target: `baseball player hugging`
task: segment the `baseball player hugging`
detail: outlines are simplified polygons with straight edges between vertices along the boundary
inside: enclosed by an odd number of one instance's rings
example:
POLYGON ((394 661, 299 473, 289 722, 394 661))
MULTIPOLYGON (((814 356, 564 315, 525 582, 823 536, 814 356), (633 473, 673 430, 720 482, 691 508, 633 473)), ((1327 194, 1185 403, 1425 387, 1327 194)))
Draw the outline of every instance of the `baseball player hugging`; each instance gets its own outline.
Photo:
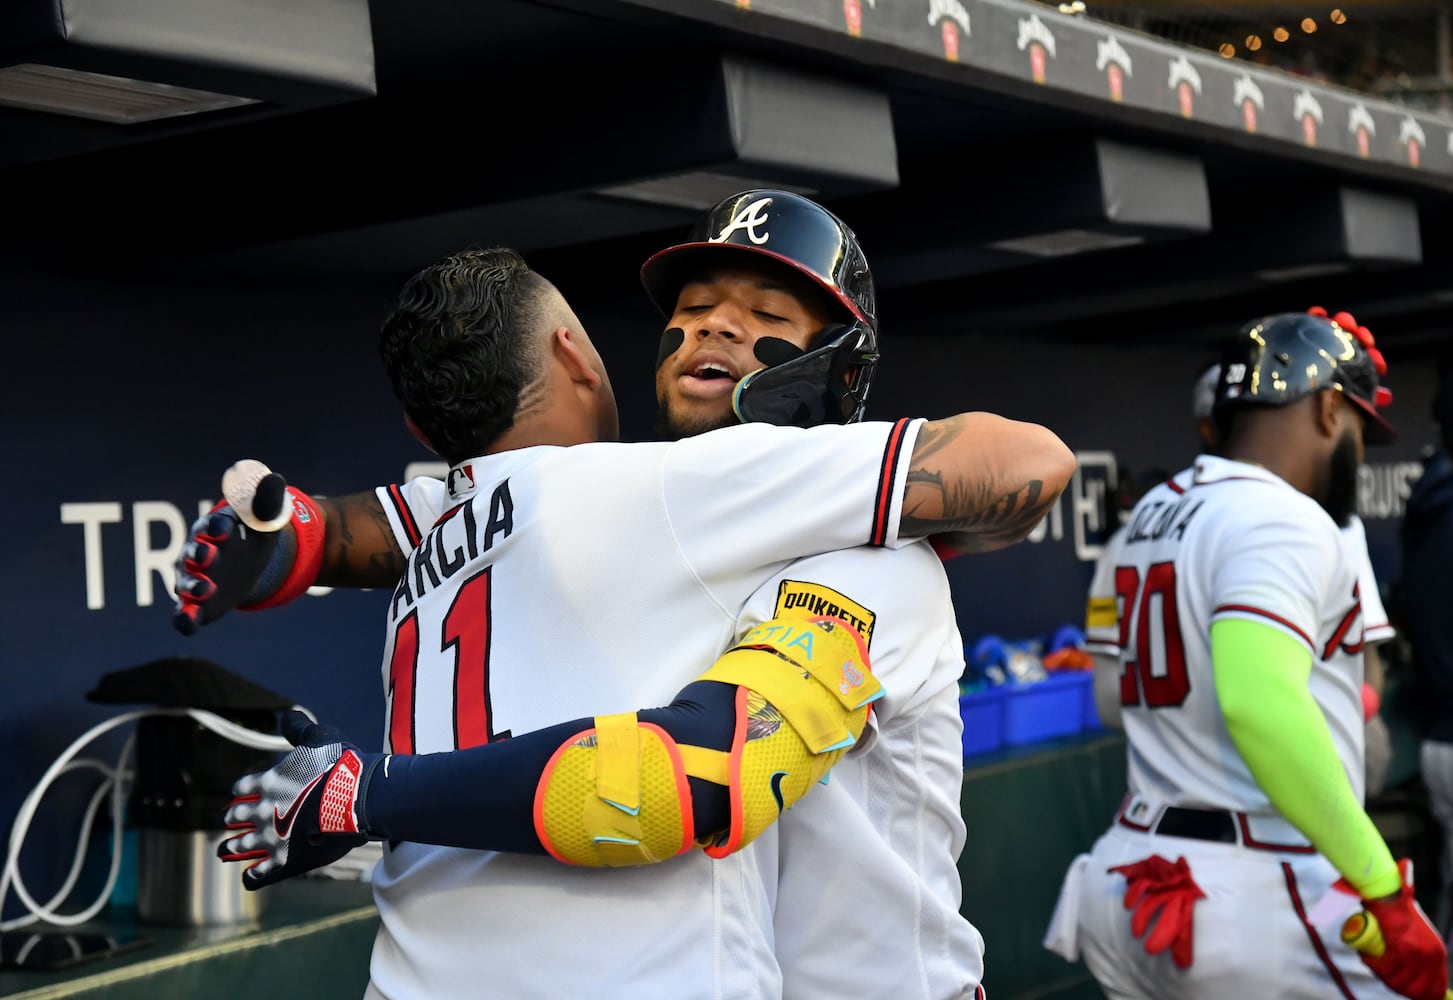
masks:
POLYGON ((1411 865, 1396 861, 1363 808, 1362 616, 1357 569, 1339 538, 1339 527, 1352 513, 1364 444, 1389 442, 1394 434, 1378 412, 1392 397, 1378 382, 1386 366, 1368 337, 1323 316, 1287 312, 1249 323, 1229 348, 1216 391, 1215 417, 1226 442, 1224 457, 1207 455, 1142 497, 1103 565, 1114 600, 1093 601, 1087 615, 1091 641, 1119 656, 1121 706, 1128 747, 1128 793, 1107 831, 1069 869, 1044 945, 1071 961, 1081 956, 1108 996, 1165 999, 1210 997, 1416 997, 1441 1000, 1447 987, 1446 951, 1413 898, 1411 865), (1379 930, 1378 941, 1344 941, 1339 931, 1350 917, 1379 930))

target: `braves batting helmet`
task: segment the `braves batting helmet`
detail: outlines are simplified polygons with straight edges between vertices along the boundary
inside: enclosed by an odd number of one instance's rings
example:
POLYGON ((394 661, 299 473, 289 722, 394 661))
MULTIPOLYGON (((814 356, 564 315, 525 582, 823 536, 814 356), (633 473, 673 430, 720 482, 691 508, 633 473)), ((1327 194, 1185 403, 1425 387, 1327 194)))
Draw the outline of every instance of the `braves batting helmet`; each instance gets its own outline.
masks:
MULTIPOLYGON (((641 279, 649 298, 666 317, 673 315, 681 288, 716 260, 750 252, 793 268, 823 290, 840 315, 841 322, 831 323, 816 335, 804 353, 777 338, 762 338, 756 345, 757 358, 768 366, 740 380, 733 403, 740 420, 799 426, 860 421, 878 358, 876 301, 872 276, 857 237, 837 216, 808 198, 781 190, 753 189, 731 196, 701 216, 684 242, 655 253, 641 268, 641 279)), ((663 340, 662 360, 676 348, 663 340)))
POLYGON ((1356 333, 1327 318, 1311 314, 1289 313, 1266 316, 1244 326, 1235 345, 1228 350, 1216 396, 1214 414, 1224 433, 1232 412, 1239 408, 1257 405, 1283 406, 1323 389, 1338 389, 1365 417, 1365 440, 1370 444, 1386 444, 1396 439, 1396 431, 1377 411, 1392 402, 1391 391, 1379 385, 1378 370, 1372 355, 1356 333))

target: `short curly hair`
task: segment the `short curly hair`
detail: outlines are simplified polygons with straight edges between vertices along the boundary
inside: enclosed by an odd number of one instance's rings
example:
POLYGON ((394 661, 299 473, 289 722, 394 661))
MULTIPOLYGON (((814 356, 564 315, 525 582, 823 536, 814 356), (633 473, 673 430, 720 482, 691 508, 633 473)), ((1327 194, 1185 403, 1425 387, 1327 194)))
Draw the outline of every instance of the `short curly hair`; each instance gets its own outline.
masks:
POLYGON ((531 270, 517 250, 498 247, 466 250, 416 272, 404 285, 381 327, 379 353, 404 410, 441 456, 451 464, 483 453, 513 426, 517 416, 541 390, 543 348, 538 329, 550 283, 531 270))

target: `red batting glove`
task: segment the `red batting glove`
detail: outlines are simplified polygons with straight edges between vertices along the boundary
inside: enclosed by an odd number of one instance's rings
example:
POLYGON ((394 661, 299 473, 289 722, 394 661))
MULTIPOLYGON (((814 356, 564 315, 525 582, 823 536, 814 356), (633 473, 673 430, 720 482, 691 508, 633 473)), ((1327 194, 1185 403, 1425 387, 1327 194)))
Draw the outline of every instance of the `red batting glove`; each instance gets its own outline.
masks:
POLYGON ((1361 959, 1390 989, 1413 1000, 1444 1000, 1448 987, 1447 951, 1445 945, 1414 897, 1412 862, 1405 858, 1398 861, 1404 885, 1396 896, 1377 900, 1364 900, 1364 907, 1378 920, 1386 948, 1380 958, 1362 952, 1361 959))
POLYGON ((1145 950, 1151 954, 1159 954, 1169 949, 1175 964, 1182 969, 1189 968, 1193 961, 1193 911, 1195 903, 1206 896, 1194 882, 1184 856, 1172 863, 1157 854, 1139 862, 1108 869, 1127 877, 1127 889, 1124 902, 1126 910, 1134 910, 1131 926, 1132 932, 1137 938, 1144 936, 1145 950), (1153 919, 1156 927, 1145 935, 1153 919))

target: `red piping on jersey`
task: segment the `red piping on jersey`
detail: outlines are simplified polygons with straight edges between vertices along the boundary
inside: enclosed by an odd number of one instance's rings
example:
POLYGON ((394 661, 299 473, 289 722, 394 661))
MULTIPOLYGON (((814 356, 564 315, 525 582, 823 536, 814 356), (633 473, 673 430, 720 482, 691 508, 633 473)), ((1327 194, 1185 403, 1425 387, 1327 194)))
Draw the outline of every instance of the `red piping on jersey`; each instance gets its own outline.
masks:
POLYGON ((1290 899, 1314 949, 1343 997, 1347 1000, 1357 1000, 1346 984, 1341 972, 1330 958, 1317 932, 1308 920, 1296 886, 1296 880, 1290 863, 1282 862, 1282 868, 1290 899))
POLYGON ((1199 480, 1193 480, 1190 487, 1201 487, 1236 481, 1249 481, 1270 484, 1269 480, 1253 476, 1228 476, 1220 479, 1203 481, 1199 480))
POLYGON ((1159 817, 1159 813, 1152 819, 1152 823, 1143 825, 1134 822, 1128 819, 1125 814, 1126 807, 1131 803, 1131 796, 1126 796, 1123 800, 1117 815, 1117 820, 1119 824, 1142 833, 1150 833, 1153 824, 1159 817))
POLYGON ((1177 494, 1180 495, 1185 493, 1185 489, 1175 482, 1174 479, 1169 479, 1163 484, 1177 494))
POLYGON ((412 547, 416 547, 421 543, 422 535, 409 509, 402 496, 400 488, 397 484, 390 484, 388 488, 389 495, 412 547))
POLYGON ((870 535, 869 544, 875 546, 885 545, 887 532, 893 485, 896 478, 896 468, 901 456, 903 439, 910 420, 905 418, 897 421, 889 432, 888 439, 880 472, 876 503, 870 535))
POLYGON ((1214 610, 1212 614, 1213 618, 1223 612, 1234 611, 1252 613, 1272 620, 1284 626, 1294 632, 1310 649, 1315 655, 1317 648, 1316 644, 1298 627, 1284 618, 1270 612, 1252 606, 1242 605, 1222 605, 1214 610))
POLYGON ((1310 845, 1281 844, 1261 841, 1253 837, 1250 831, 1247 814, 1237 811, 1234 815, 1239 826, 1242 843, 1245 848, 1289 853, 1306 854, 1316 853, 1316 848, 1310 845))
POLYGON ((1364 641, 1382 641, 1396 634, 1396 630, 1392 627, 1391 623, 1386 621, 1377 623, 1364 623, 1364 641), (1374 638, 1381 634, 1381 639, 1374 638))
POLYGON ((464 503, 460 503, 446 511, 436 520, 433 527, 437 527, 457 515, 464 508, 464 503))

